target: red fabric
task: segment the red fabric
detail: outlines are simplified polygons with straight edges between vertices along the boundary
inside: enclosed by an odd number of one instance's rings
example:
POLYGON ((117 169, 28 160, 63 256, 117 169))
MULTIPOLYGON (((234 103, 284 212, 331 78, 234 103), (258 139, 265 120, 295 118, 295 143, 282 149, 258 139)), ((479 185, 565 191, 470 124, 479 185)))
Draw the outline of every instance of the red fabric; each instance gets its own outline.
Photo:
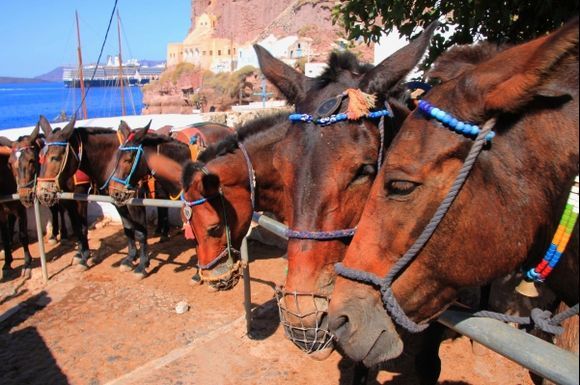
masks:
POLYGON ((184 226, 185 234, 185 238, 189 240, 194 240, 196 239, 191 226, 189 223, 185 223, 184 226))
POLYGON ((90 180, 89 176, 80 170, 77 170, 77 171, 74 176, 74 179, 75 185, 90 184, 90 180))

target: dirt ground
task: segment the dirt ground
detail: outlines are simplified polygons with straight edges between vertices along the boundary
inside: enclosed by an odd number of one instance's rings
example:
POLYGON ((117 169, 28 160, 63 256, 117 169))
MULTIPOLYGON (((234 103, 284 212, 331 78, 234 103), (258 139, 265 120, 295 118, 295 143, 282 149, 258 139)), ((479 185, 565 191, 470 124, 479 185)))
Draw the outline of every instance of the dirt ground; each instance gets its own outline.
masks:
MULTIPOLYGON (((0 284, 0 385, 41 385, 53 384, 120 385, 253 384, 350 384, 353 363, 335 353, 323 363, 310 359, 288 341, 279 325, 273 286, 283 281, 286 264, 281 250, 254 242, 250 244, 254 330, 252 339, 246 336, 242 283, 229 292, 211 292, 206 285, 195 286, 190 283, 195 257, 189 244, 178 231, 169 243, 159 244, 157 237, 150 240, 152 259, 149 276, 143 280, 136 280, 131 273, 120 272, 118 267, 127 250, 121 227, 112 224, 90 232, 90 247, 101 262, 84 273, 71 264, 73 245, 47 246, 50 282, 43 286, 40 268, 35 267, 31 279, 25 281, 20 278, 0 284), (191 308, 185 314, 176 314, 175 307, 179 301, 186 301, 191 308)), ((481 347, 474 351, 466 338, 445 341, 441 348, 443 366, 440 384, 450 385, 531 385, 528 371, 481 347)), ((399 385, 404 383, 393 374, 380 372, 375 383, 399 385)), ((15 252, 16 266, 22 263, 22 250, 15 252)), ((38 256, 37 245, 31 247, 34 256, 38 256)))

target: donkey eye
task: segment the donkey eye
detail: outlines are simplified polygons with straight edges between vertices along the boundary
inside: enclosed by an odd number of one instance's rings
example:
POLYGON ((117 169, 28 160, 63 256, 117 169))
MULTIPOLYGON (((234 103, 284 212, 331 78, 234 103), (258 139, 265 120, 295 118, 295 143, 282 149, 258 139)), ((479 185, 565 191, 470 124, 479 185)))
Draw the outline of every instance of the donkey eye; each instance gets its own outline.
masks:
POLYGON ((420 184, 414 182, 403 180, 392 180, 387 182, 386 187, 387 191, 389 195, 400 196, 406 196, 412 193, 420 184))
POLYGON ((372 177, 376 175, 376 169, 375 165, 369 164, 364 164, 359 167, 353 179, 353 183, 355 182, 359 182, 364 179, 368 177, 372 177))
POLYGON ((221 235, 222 224, 217 224, 207 228, 207 234, 212 237, 217 237, 221 235))

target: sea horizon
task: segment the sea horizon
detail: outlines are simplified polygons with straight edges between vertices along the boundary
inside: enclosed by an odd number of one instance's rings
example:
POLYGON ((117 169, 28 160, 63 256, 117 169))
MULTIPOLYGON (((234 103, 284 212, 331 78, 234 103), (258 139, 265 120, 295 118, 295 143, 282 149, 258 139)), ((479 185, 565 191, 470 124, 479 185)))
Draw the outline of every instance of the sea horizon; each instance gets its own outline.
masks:
MULTIPOLYGON (((39 82, 30 83, 0 83, 0 130, 32 126, 36 124, 40 115, 44 115, 50 122, 56 122, 65 117, 69 119, 78 109, 77 118, 81 118, 82 112, 79 108, 81 100, 81 88, 67 88, 63 82, 39 82)), ((120 87, 91 87, 88 91, 86 98, 87 112, 88 118, 119 116, 122 115, 120 87)), ((142 93, 140 87, 124 87, 126 113, 140 115, 142 110, 142 93)))

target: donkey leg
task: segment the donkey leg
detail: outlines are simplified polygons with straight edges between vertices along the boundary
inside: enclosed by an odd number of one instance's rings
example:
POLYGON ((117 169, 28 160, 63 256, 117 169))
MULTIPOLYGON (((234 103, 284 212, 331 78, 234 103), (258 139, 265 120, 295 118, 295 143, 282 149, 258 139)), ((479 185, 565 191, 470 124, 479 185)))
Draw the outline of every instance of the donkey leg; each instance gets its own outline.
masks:
POLYGON ((421 385, 434 385, 438 383, 438 379, 441 371, 441 361, 439 355, 439 349, 445 329, 441 324, 435 322, 431 324, 427 330, 423 332, 421 348, 415 359, 415 369, 421 385))
POLYGON ((4 253, 4 264, 2 270, 2 280, 8 280, 11 276, 13 274, 13 270, 11 265, 13 260, 11 250, 11 244, 12 234, 9 230, 9 226, 7 218, 3 218, 5 219, 0 219, 0 233, 3 245, 4 253))
POLYGON ((60 225, 59 230, 60 228, 60 233, 61 241, 66 240, 69 238, 66 224, 65 215, 66 211, 64 207, 63 207, 59 204, 60 225))
POLYGON ((135 240, 135 227, 133 222, 130 216, 129 211, 127 207, 122 207, 116 206, 117 210, 120 214, 124 230, 125 235, 128 241, 128 253, 127 257, 122 260, 120 267, 120 271, 129 271, 133 269, 133 263, 137 256, 137 252, 135 240))
POLYGON ((147 234, 146 209, 143 207, 132 207, 130 211, 135 223, 135 235, 136 239, 139 243, 140 249, 140 261, 138 266, 134 272, 139 278, 144 278, 147 273, 147 269, 149 266, 149 260, 147 240, 147 234))
POLYGON ((50 232, 48 240, 49 245, 54 245, 57 243, 57 239, 59 232, 59 210, 58 205, 54 205, 56 206, 52 206, 49 208, 51 215, 51 221, 50 232))
MULTIPOLYGON (((26 210, 24 206, 20 206, 18 209, 19 235, 19 239, 23 249, 24 255, 24 264, 22 274, 27 279, 31 277, 32 261, 32 257, 29 250, 29 243, 28 228, 27 215, 26 210)), ((37 242, 42 242, 43 240, 41 239, 37 242)))
POLYGON ((169 241, 169 212, 168 208, 159 207, 157 211, 158 211, 158 220, 156 229, 156 233, 160 234, 160 243, 163 243, 169 241))
POLYGON ((83 239, 82 229, 81 226, 81 222, 78 211, 77 211, 75 202, 68 201, 62 203, 66 209, 71 221, 74 233, 77 238, 78 250, 73 259, 73 263, 78 264, 80 269, 84 270, 88 269, 88 260, 89 256, 88 243, 86 239, 83 239))

